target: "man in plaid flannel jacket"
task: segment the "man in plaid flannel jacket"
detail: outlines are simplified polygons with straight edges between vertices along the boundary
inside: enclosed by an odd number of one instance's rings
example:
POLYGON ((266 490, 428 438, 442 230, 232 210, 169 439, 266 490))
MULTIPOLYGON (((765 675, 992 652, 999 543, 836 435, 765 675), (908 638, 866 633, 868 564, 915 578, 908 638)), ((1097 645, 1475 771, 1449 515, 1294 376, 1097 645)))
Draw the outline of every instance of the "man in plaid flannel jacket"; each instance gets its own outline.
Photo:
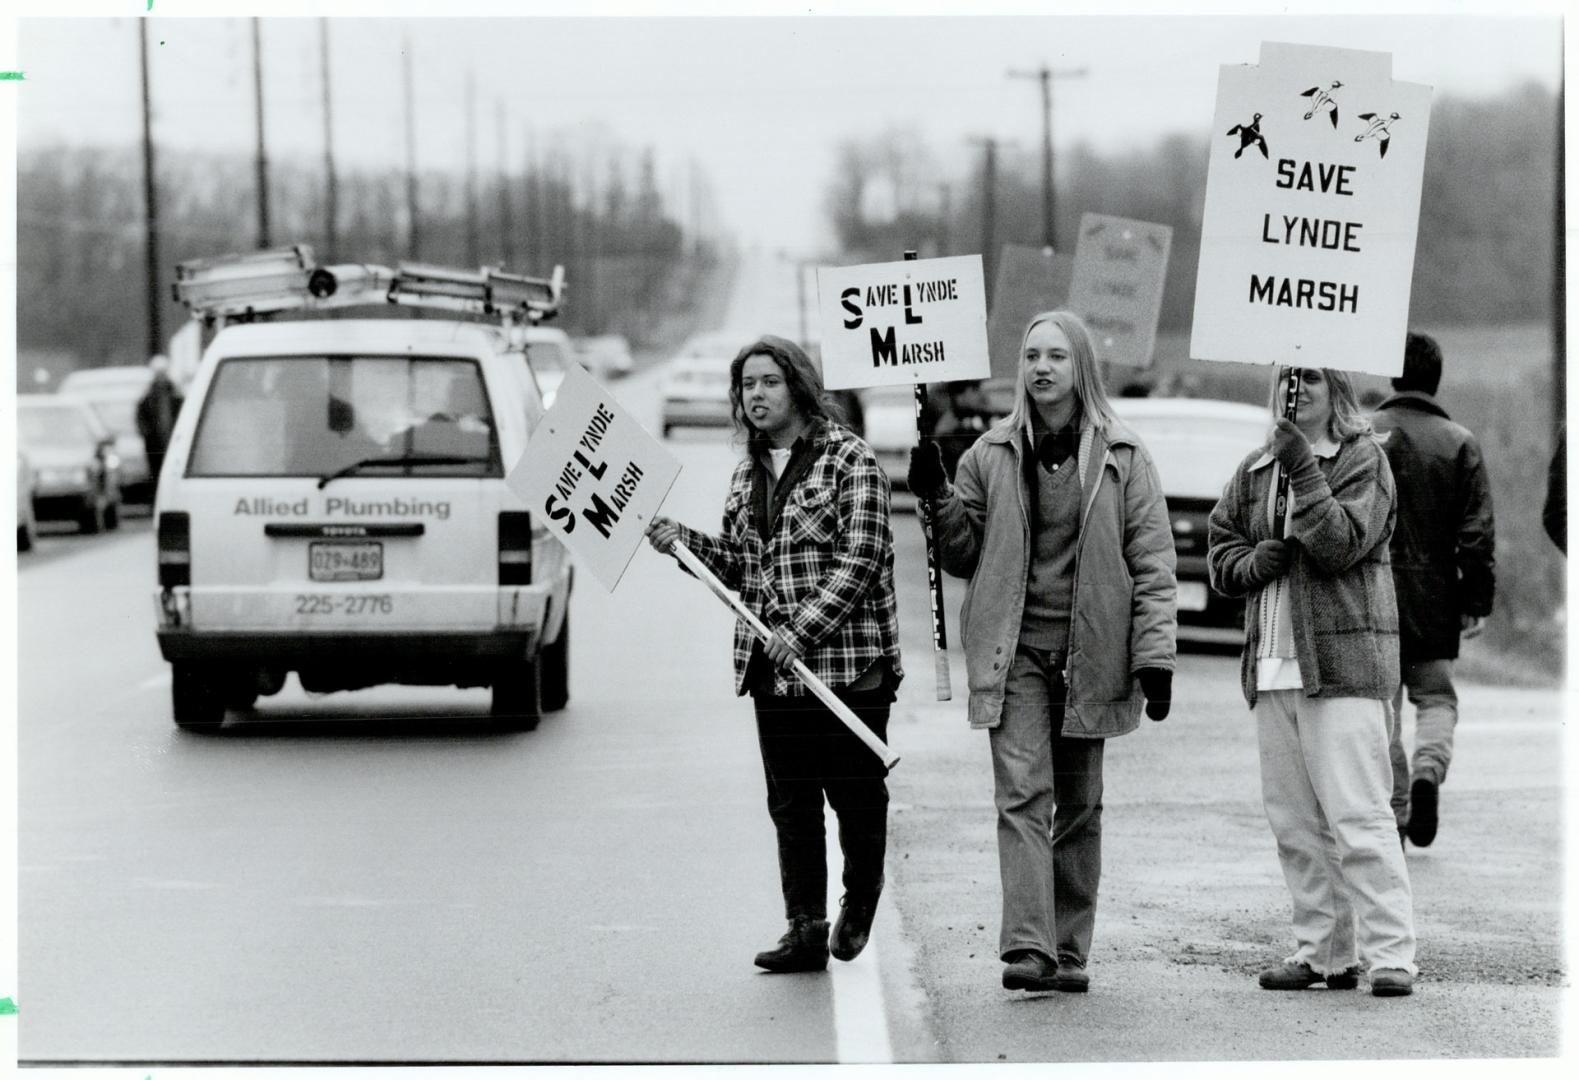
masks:
POLYGON ((719 538, 659 517, 647 529, 652 546, 667 554, 680 541, 752 610, 774 635, 764 646, 741 619, 736 625, 733 646, 737 693, 754 697, 771 816, 775 824, 788 930, 777 946, 756 956, 757 965, 774 972, 823 970, 830 951, 823 797, 837 814, 844 860, 842 912, 832 932, 831 954, 851 960, 864 948, 883 883, 887 797, 883 764, 794 676, 790 665, 799 658, 882 739, 901 676, 888 481, 868 445, 828 415, 818 371, 798 345, 767 335, 743 349, 730 365, 732 412, 748 451, 732 475, 719 538))

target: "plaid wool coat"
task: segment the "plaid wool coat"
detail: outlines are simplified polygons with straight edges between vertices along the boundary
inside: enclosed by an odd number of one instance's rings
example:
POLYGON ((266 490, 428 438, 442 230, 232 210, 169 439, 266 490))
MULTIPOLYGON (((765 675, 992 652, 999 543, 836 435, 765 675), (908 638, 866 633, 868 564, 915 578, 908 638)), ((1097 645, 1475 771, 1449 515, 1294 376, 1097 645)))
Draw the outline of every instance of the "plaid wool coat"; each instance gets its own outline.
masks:
MULTIPOLYGON (((817 421, 807 434, 815 455, 788 492, 781 493, 783 508, 766 539, 760 535, 752 516, 753 489, 760 464, 750 453, 732 471, 719 538, 679 524, 680 540, 832 689, 850 685, 883 656, 889 659, 896 680, 901 677, 888 480, 867 443, 840 425, 817 421)), ((737 620, 732 643, 737 695, 747 694, 746 675, 755 637, 744 620, 737 620)), ((791 670, 774 669, 771 693, 780 697, 811 694, 791 670)))

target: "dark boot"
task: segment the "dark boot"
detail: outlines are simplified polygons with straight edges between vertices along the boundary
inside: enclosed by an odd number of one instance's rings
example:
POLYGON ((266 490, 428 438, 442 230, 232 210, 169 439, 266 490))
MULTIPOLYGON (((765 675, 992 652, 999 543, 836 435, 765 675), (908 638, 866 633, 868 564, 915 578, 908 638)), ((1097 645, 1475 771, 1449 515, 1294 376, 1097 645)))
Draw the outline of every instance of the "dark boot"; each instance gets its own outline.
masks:
POLYGON ((775 973, 805 972, 825 970, 829 955, 829 923, 825 920, 802 915, 790 919, 788 930, 781 938, 776 948, 756 954, 755 965, 775 973))
POLYGON ((831 951, 833 957, 842 961, 849 961, 857 957, 867 944, 877 904, 877 896, 853 899, 847 893, 841 900, 841 912, 833 927, 831 951))

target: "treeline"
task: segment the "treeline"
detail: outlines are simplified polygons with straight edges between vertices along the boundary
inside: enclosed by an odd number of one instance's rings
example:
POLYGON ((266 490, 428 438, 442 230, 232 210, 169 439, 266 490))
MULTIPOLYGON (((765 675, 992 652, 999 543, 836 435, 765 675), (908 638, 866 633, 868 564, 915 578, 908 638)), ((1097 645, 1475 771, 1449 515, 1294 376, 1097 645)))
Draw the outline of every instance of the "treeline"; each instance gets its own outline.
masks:
MULTIPOLYGON (((617 157, 603 171, 595 197, 578 188, 569 155, 546 154, 539 169, 507 179, 480 178, 472 200, 463 177, 433 170, 418 176, 417 250, 413 252, 404 171, 344 171, 338 176, 336 228, 332 246, 326 220, 327 190, 322 170, 287 160, 270 165, 270 237, 272 244, 310 243, 319 262, 395 263, 409 259, 460 267, 503 263, 508 269, 545 277, 557 263, 567 269, 567 303, 558 324, 573 333, 623 333, 638 345, 688 303, 695 286, 718 260, 713 247, 689 237, 661 198, 650 150, 625 169, 617 157)), ((53 146, 20 153, 17 164, 18 347, 70 354, 82 366, 146 361, 145 237, 141 154, 133 149, 53 146)), ((158 158, 161 323, 166 339, 189 315, 170 298, 174 266, 179 260, 254 249, 258 236, 254 164, 247 158, 164 152, 158 158)))
MULTIPOLYGON (((1558 102, 1554 94, 1533 82, 1494 98, 1469 100, 1441 95, 1434 101, 1427 149, 1410 316, 1412 323, 1515 322, 1547 318, 1551 314, 1558 102)), ((1040 133, 1027 132, 1013 153, 998 149, 989 234, 982 152, 962 175, 942 170, 932 149, 910 130, 890 129, 870 138, 841 144, 825 194, 825 207, 843 258, 849 262, 889 261, 906 247, 924 255, 982 252, 989 265, 1003 244, 1040 246, 1043 237, 1040 133)), ((1168 224, 1174 231, 1161 327, 1183 330, 1191 320, 1208 157, 1207 136, 1167 136, 1148 148, 1120 155, 1100 155, 1085 143, 1061 150, 1055 160, 1055 227, 1060 247, 1072 252, 1081 214, 1097 212, 1168 224)))

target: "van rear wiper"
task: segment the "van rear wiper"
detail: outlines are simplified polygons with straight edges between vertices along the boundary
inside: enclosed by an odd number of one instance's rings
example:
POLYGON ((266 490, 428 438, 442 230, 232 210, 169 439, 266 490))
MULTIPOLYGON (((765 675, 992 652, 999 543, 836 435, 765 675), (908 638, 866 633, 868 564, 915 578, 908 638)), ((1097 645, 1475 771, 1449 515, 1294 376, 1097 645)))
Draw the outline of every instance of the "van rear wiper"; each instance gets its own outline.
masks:
POLYGON ((407 466, 414 465, 449 465, 488 464, 488 457, 449 455, 408 454, 401 456, 382 456, 365 458, 326 475, 319 480, 317 487, 322 490, 330 481, 356 473, 364 468, 383 465, 407 466))

